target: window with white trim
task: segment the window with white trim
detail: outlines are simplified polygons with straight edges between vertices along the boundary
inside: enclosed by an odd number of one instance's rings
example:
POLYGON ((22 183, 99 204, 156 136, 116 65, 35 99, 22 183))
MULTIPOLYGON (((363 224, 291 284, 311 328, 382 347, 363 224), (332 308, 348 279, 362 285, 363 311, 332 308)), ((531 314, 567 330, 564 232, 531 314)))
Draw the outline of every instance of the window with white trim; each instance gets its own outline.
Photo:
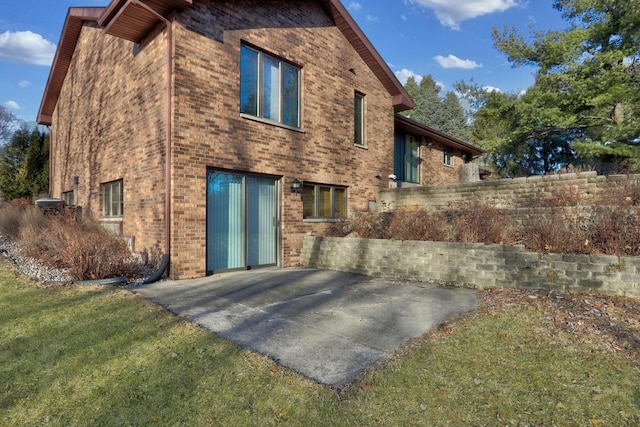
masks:
POLYGON ((102 184, 103 216, 105 218, 119 218, 123 216, 123 179, 102 184))
POLYGON ((347 188, 321 184, 304 183, 302 196, 303 200, 303 219, 323 219, 344 218, 347 214, 347 188))
POLYGON ((279 123, 296 128, 300 128, 300 68, 242 43, 241 48, 240 73, 240 113, 279 123))

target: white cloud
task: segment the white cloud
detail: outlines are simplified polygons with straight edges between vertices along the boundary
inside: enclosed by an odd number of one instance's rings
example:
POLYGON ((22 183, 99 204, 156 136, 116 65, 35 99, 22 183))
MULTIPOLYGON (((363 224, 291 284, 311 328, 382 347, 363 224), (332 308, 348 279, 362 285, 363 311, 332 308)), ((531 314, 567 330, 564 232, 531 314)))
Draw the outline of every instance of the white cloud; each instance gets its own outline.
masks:
POLYGON ((23 108, 15 101, 11 100, 7 101, 3 104, 3 105, 8 108, 14 110, 19 110, 23 108))
POLYGON ((492 13, 505 11, 520 4, 519 0, 461 0, 457 1, 447 0, 405 0, 407 3, 414 4, 433 10, 442 25, 455 29, 459 29, 459 25, 462 21, 478 17, 479 16, 492 13))
POLYGON ((356 2, 351 2, 348 7, 350 10, 357 11, 361 10, 362 6, 360 3, 356 2))
POLYGON ((405 85, 407 81, 410 77, 414 77, 414 78, 418 84, 421 82, 422 78, 423 77, 410 70, 406 69, 401 69, 403 70, 395 71, 394 73, 403 86, 404 85, 405 85))
POLYGON ((55 54, 56 48, 55 44, 45 39, 41 35, 28 31, 23 31, 11 32, 7 32, 0 34, 0 60, 12 62, 20 64, 30 64, 35 65, 50 66, 53 60, 55 54))
POLYGON ((499 93, 503 92, 498 88, 493 86, 483 86, 484 91, 491 93, 494 92, 499 93))
POLYGON ((472 69, 482 67, 482 65, 472 60, 466 59, 461 59, 451 54, 446 57, 439 55, 435 56, 434 58, 438 63, 441 67, 449 69, 451 68, 472 69))
POLYGON ((377 16, 367 15, 366 16, 366 20, 372 22, 376 22, 378 21, 378 17, 377 16))
POLYGON ((31 85, 31 82, 26 80, 21 80, 23 81, 18 82, 18 86, 21 88, 25 88, 31 85))

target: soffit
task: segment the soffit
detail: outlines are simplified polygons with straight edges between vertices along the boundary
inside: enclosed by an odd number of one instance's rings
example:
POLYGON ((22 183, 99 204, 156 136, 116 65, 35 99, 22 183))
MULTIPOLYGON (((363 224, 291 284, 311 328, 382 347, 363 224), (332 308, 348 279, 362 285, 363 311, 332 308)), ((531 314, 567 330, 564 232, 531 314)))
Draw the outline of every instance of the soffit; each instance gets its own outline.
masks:
POLYGON ((184 9, 192 4, 192 0, 113 0, 105 10, 102 16, 99 17, 98 23, 105 28, 105 32, 116 37, 138 43, 161 21, 160 16, 166 18, 174 11, 184 9))

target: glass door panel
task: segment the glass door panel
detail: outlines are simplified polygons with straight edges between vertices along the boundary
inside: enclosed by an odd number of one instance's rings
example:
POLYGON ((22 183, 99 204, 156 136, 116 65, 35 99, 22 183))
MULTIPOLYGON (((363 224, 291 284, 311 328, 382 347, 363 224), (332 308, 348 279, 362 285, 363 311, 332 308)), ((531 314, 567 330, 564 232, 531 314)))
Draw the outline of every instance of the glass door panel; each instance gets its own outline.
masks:
POLYGON ((247 262, 248 266, 276 264, 276 224, 277 220, 276 201, 276 188, 274 179, 255 177, 247 177, 247 241, 248 257, 247 262))
POLYGON ((207 270, 213 270, 239 268, 244 267, 244 199, 243 194, 244 180, 243 176, 225 173, 210 172, 208 176, 207 195, 207 252, 208 256, 207 263, 207 270))

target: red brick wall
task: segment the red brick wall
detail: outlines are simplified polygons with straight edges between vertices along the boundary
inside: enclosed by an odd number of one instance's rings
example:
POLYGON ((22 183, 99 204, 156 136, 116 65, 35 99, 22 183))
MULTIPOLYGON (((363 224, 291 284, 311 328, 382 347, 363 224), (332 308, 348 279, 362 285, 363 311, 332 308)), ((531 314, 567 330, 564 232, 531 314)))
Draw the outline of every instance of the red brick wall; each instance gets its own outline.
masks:
MULTIPOLYGON (((172 155, 172 252, 171 275, 174 279, 205 276, 206 270, 206 168, 218 168, 272 175, 282 179, 282 266, 298 265, 303 236, 326 227, 326 223, 303 222, 301 197, 288 191, 292 179, 349 187, 349 212, 368 209, 370 199, 375 201, 377 188, 387 187, 387 176, 393 172, 393 109, 391 97, 317 2, 201 0, 177 16, 174 28, 174 80, 172 155), (239 117, 239 60, 241 40, 302 66, 302 132, 239 117), (353 145, 353 91, 366 93, 366 150, 353 145)), ((134 238, 136 251, 164 249, 164 64, 166 39, 161 26, 141 47, 108 35, 98 28, 84 27, 53 118, 54 145, 52 195, 60 198, 62 191, 76 190, 75 199, 89 212, 101 217, 101 183, 119 179, 124 180, 124 203, 123 234, 134 238), (77 187, 73 185, 73 176, 80 177, 77 187)))
POLYGON ((460 170, 464 164, 464 160, 462 159, 463 151, 451 149, 453 158, 451 166, 447 165, 443 163, 444 153, 444 145, 434 141, 427 141, 427 145, 420 146, 421 152, 421 185, 436 185, 456 183, 460 182, 460 170))
POLYGON ((349 186, 349 208, 350 212, 368 209, 369 200, 375 200, 377 188, 387 186, 386 176, 393 172, 393 110, 391 97, 318 4, 314 2, 258 1, 203 1, 196 3, 179 16, 176 31, 176 75, 174 154, 173 241, 172 274, 178 277, 204 276, 206 264, 206 170, 210 167, 282 176, 282 265, 288 266, 298 265, 303 236, 327 224, 303 222, 301 196, 289 192, 291 179, 349 186), (302 67, 302 132, 239 117, 239 60, 241 40, 302 67), (353 97, 356 90, 366 94, 366 150, 353 145, 353 97))
POLYGON ((164 106, 164 55, 165 39, 163 34, 153 38, 140 49, 134 50, 134 44, 105 34, 101 28, 86 25, 82 31, 53 116, 52 135, 52 196, 60 198, 62 192, 73 190, 75 202, 97 218, 102 216, 101 183, 122 179, 124 188, 124 217, 119 226, 124 236, 134 238, 136 251, 161 251, 164 246, 164 106), (78 185, 73 183, 77 175, 78 185))

